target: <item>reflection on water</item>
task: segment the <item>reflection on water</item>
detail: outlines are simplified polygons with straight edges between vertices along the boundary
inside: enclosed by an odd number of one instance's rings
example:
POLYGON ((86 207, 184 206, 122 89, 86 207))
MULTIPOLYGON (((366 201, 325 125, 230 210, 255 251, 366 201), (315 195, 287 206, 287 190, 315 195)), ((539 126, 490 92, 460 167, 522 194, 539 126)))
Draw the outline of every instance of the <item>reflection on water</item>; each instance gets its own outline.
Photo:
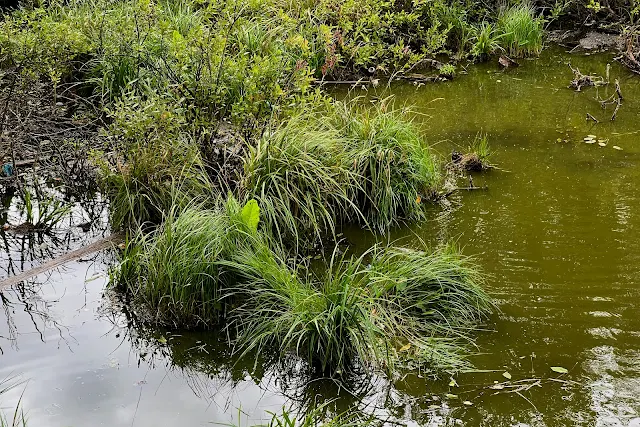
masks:
MULTIPOLYGON (((434 244, 456 239, 467 254, 474 255, 489 275, 488 286, 501 308, 478 336, 473 362, 479 371, 433 380, 410 371, 398 376, 391 384, 377 377, 368 382, 339 383, 310 379, 302 365, 293 361, 280 365, 235 356, 219 333, 192 334, 145 329, 112 295, 104 295, 108 268, 114 257, 107 252, 79 260, 0 293, 4 314, 0 329, 0 378, 17 373, 27 380, 26 388, 17 388, 2 396, 1 407, 12 407, 21 396, 32 426, 105 425, 206 425, 241 421, 243 427, 265 419, 267 410, 277 412, 285 405, 301 411, 328 402, 331 413, 355 408, 378 419, 409 426, 640 426, 640 286, 640 194, 635 190, 640 180, 640 123, 640 81, 613 64, 611 75, 620 79, 626 99, 615 122, 602 121, 595 127, 584 119, 586 113, 602 114, 593 89, 578 93, 565 88, 571 78, 566 55, 554 50, 505 74, 491 64, 469 68, 469 74, 451 82, 417 88, 407 84, 393 87, 397 99, 430 116, 424 124, 437 150, 444 154, 467 145, 479 131, 488 133, 499 169, 473 178, 476 185, 488 185, 488 191, 457 192, 433 208, 428 222, 395 232, 389 239, 423 239, 434 244), (585 144, 581 139, 591 133, 610 140, 607 147, 585 144)), ((74 212, 50 235, 2 233, 1 277, 12 275, 107 234, 104 205, 74 201, 74 212), (85 233, 78 224, 93 223, 85 233)), ((572 57, 571 61, 586 72, 603 73, 610 56, 572 57)), ((368 247, 376 238, 355 229, 344 232, 354 246, 368 247)), ((17 221, 20 215, 5 199, 4 221, 17 221)), ((608 88, 601 88, 598 95, 605 98, 608 88)))

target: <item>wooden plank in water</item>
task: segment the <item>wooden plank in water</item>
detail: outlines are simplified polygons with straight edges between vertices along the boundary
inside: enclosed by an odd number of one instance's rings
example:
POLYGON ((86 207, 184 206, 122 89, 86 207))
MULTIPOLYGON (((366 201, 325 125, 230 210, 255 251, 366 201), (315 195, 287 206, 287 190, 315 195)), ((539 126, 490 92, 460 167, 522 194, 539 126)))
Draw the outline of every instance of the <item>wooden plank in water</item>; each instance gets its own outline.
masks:
POLYGON ((122 239, 122 235, 118 234, 113 234, 88 245, 60 256, 43 264, 21 273, 5 279, 0 282, 0 292, 6 288, 17 284, 32 277, 40 274, 71 261, 75 261, 85 255, 90 254, 109 247, 122 239))

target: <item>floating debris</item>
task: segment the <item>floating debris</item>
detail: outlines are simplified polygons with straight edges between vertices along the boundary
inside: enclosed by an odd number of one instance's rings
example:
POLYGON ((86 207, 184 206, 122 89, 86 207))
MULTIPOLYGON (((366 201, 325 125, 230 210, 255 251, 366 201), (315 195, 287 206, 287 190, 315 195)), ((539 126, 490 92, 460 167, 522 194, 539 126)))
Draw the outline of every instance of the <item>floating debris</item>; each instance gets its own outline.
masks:
POLYGON ((616 145, 614 145, 613 148, 617 150, 622 150, 622 148, 616 145))
POLYGON ((598 142, 598 145, 601 147, 605 147, 607 144, 603 142, 598 142))

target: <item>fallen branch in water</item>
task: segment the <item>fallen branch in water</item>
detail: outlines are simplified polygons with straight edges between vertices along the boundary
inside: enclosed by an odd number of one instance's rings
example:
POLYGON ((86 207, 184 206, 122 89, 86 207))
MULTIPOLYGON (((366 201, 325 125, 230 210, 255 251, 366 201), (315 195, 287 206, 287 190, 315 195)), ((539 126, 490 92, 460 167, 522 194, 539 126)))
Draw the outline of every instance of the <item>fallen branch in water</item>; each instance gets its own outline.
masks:
POLYGON ((0 282, 0 292, 9 287, 17 284, 30 278, 62 265, 68 262, 77 260, 83 256, 89 254, 105 249, 122 240, 122 234, 113 234, 113 235, 103 238, 89 245, 65 254, 49 261, 41 265, 11 277, 7 278, 0 282))
POLYGON ((468 191, 481 190, 488 191, 489 189, 487 185, 479 187, 480 186, 466 187, 456 187, 449 190, 443 193, 440 193, 438 196, 439 199, 446 198, 452 195, 454 192, 459 191, 468 191))
POLYGON ((616 78, 615 83, 615 93, 608 98, 603 100, 602 99, 598 99, 601 105, 602 109, 606 109, 607 105, 615 104, 615 108, 610 120, 615 121, 618 112, 622 104, 623 97, 621 91, 619 82, 616 78))
POLYGON ((570 62, 567 64, 572 71, 574 75, 574 79, 570 83, 569 88, 574 88, 578 93, 584 87, 596 86, 594 87, 604 86, 609 84, 608 77, 610 65, 607 63, 607 79, 600 76, 594 75, 586 75, 582 74, 578 68, 573 68, 570 62))

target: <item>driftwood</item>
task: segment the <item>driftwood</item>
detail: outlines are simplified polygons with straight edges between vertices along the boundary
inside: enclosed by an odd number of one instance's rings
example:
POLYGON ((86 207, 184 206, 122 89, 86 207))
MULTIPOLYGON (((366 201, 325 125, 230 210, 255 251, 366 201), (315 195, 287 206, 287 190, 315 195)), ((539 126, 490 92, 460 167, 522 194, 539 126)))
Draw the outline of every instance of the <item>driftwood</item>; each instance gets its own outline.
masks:
POLYGON ((32 277, 40 274, 69 262, 74 261, 86 255, 105 249, 122 240, 122 236, 119 234, 115 234, 99 240, 89 245, 63 255, 31 269, 0 281, 0 292, 6 288, 13 286, 32 277))
POLYGON ((586 120, 590 120, 594 121, 595 124, 599 123, 599 120, 589 113, 587 113, 586 116, 586 120))
MULTIPOLYGON (((600 76, 594 75, 586 75, 582 74, 578 68, 573 68, 570 62, 568 65, 572 71, 574 75, 574 79, 570 82, 569 87, 575 89, 578 93, 583 87, 587 87, 596 86, 594 87, 604 86, 609 84, 608 77, 606 79, 600 76)), ((609 65, 607 65, 607 75, 609 69, 609 65)))
POLYGON ((441 81, 444 79, 440 76, 429 76, 422 74, 414 73, 410 73, 412 74, 401 75, 396 78, 409 81, 416 83, 427 83, 441 81))
POLYGON ((637 74, 640 74, 640 62, 637 58, 640 53, 640 28, 636 27, 633 27, 626 30, 624 37, 623 35, 624 43, 624 50, 622 56, 619 58, 623 64, 627 66, 631 71, 637 74))
POLYGON ((610 104, 616 105, 612 115, 610 119, 611 121, 615 121, 617 114, 619 110, 622 105, 622 102, 624 98, 621 92, 620 83, 619 85, 619 80, 615 79, 615 93, 608 98, 603 100, 602 99, 598 99, 601 105, 602 109, 606 109, 607 105, 612 105, 610 104))

